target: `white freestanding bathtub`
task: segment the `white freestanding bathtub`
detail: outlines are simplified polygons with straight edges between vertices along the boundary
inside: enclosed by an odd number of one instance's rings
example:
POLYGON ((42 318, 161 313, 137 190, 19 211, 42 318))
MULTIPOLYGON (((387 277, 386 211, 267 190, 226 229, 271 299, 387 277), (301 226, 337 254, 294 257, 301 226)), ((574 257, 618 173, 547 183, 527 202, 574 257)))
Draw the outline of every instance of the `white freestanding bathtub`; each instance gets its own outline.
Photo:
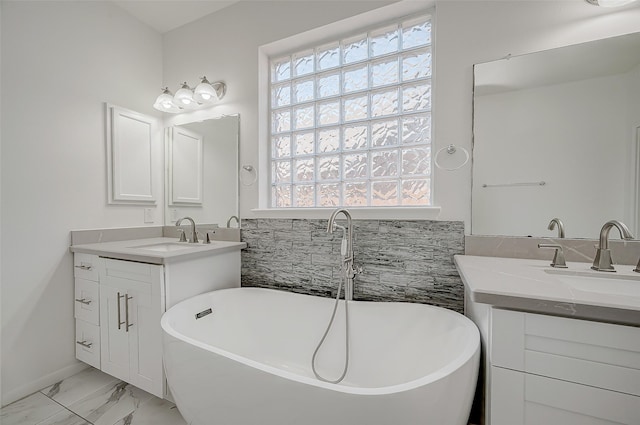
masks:
MULTIPOLYGON (((206 293, 181 302, 165 313, 161 321, 164 334, 164 363, 169 386, 179 409, 189 425, 466 425, 475 389, 479 363, 480 341, 477 327, 464 316, 449 310, 421 304, 349 301, 350 334, 350 365, 345 379, 339 384, 324 383, 315 378, 311 368, 312 354, 327 325, 335 300, 274 290, 254 288, 232 288, 206 293)), ((332 379, 340 377, 344 362, 344 300, 340 302, 334 325, 318 355, 317 368, 322 376, 332 379)))

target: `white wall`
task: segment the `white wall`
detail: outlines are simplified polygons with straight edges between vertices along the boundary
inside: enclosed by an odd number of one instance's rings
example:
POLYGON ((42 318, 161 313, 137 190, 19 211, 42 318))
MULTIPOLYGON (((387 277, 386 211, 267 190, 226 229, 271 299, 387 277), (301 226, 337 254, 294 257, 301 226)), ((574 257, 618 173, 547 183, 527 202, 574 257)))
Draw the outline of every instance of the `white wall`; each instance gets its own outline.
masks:
MULTIPOLYGON (((503 57, 508 54, 521 54, 640 30, 640 6, 630 6, 615 10, 595 7, 581 0, 549 1, 472 1, 436 1, 436 45, 434 107, 434 151, 452 142, 471 150, 472 126, 472 74, 473 64, 503 57)), ((166 34, 164 42, 164 61, 165 83, 173 87, 183 80, 195 81, 200 74, 227 81, 229 89, 223 104, 217 107, 220 111, 241 113, 241 163, 258 166, 258 85, 257 50, 259 46, 384 5, 359 1, 343 1, 328 7, 326 2, 277 2, 264 1, 240 3, 166 34), (195 47, 206 45, 205 53, 195 47)), ((452 172, 435 170, 436 185, 434 189, 436 201, 442 208, 438 219, 465 220, 468 233, 471 213, 471 166, 452 172)), ((241 187, 241 216, 254 217, 252 209, 258 207, 258 184, 250 187, 241 187)))
MULTIPOLYGON (((144 113, 155 114, 151 106, 162 84, 162 40, 160 35, 108 2, 20 2, 3 1, 1 21, 2 59, 2 157, 1 172, 2 192, 1 223, 2 245, 2 399, 3 403, 49 384, 78 367, 74 354, 73 287, 72 257, 68 250, 70 229, 143 225, 143 207, 107 206, 105 131, 103 101, 144 113)), ((162 166, 153 181, 159 192, 160 202, 156 213, 157 223, 162 224, 162 166)))
MULTIPOLYGON (((197 82, 199 76, 206 75, 210 81, 224 80, 228 87, 227 93, 221 104, 213 109, 218 113, 240 113, 240 152, 241 164, 249 164, 258 167, 258 47, 263 45, 382 6, 391 2, 347 1, 334 2, 318 1, 250 1, 239 3, 164 35, 164 83, 173 89, 182 81, 197 82)), ((241 186, 240 204, 242 217, 246 218, 254 216, 250 209, 258 207, 258 184, 250 186, 241 186)))
MULTIPOLYGON (((435 143, 441 146, 451 143, 461 144, 471 150, 472 128, 472 110, 473 64, 498 59, 510 54, 514 55, 543 50, 633 32, 640 31, 640 4, 614 9, 595 7, 582 0, 548 1, 523 1, 441 1, 437 3, 437 18, 435 67, 436 89, 434 103, 435 114, 434 119, 435 143)), ((467 168, 461 172, 437 173, 436 190, 443 205, 441 218, 464 218, 468 234, 471 209, 471 169, 467 168)))
POLYGON ((634 222, 635 234, 636 238, 640 238, 640 102, 637 100, 640 99, 640 64, 628 74, 632 83, 628 96, 631 103, 628 111, 630 132, 632 132, 632 138, 636 142, 632 145, 627 154, 628 158, 628 167, 635 170, 635 175, 631 175, 631 181, 628 182, 625 189, 630 191, 632 194, 628 199, 627 207, 629 211, 635 211, 635 217, 631 217, 628 224, 632 227, 634 222))

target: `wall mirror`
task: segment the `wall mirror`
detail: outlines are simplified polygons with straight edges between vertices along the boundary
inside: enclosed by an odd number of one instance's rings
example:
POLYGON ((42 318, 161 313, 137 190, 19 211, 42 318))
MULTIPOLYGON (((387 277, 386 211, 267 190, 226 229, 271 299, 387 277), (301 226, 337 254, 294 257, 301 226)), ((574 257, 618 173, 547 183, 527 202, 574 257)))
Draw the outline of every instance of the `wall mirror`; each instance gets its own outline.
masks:
POLYGON ((472 210, 472 235, 556 236, 556 232, 547 229, 550 220, 556 216, 564 222, 567 238, 597 238, 602 225, 608 220, 617 219, 627 224, 636 237, 640 231, 640 32, 474 65, 474 124, 472 210))
MULTIPOLYGON (((178 218, 191 216, 197 224, 215 224, 225 228, 229 219, 233 216, 239 217, 239 115, 225 115, 194 122, 165 127, 165 147, 166 225, 173 225, 178 218)), ((233 220, 229 227, 239 227, 239 223, 233 220)))

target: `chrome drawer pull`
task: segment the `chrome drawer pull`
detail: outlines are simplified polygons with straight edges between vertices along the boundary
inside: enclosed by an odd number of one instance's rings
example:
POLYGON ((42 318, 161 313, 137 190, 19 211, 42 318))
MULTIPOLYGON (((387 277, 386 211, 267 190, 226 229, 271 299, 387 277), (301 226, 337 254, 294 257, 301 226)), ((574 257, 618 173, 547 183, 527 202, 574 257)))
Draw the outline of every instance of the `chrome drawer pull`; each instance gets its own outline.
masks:
POLYGON ((90 305, 92 302, 92 300, 88 300, 84 298, 80 299, 75 299, 76 302, 79 302, 86 305, 90 305))
POLYGON ((93 344, 94 343, 87 343, 87 341, 85 340, 81 341, 76 341, 76 343, 86 348, 91 348, 93 344))
POLYGON ((76 265, 75 267, 80 269, 83 270, 89 271, 92 270, 92 266, 88 266, 83 264, 84 265, 78 265, 80 266, 76 265))
POLYGON ((127 293, 125 300, 125 314, 126 328, 126 332, 128 332, 130 327, 131 327, 134 325, 129 323, 129 300, 132 299, 133 299, 133 297, 129 297, 127 293))
POLYGON ((121 295, 120 292, 117 292, 117 312, 118 330, 122 329, 121 328, 121 325, 126 323, 121 321, 121 314, 120 299, 125 297, 127 295, 121 295))

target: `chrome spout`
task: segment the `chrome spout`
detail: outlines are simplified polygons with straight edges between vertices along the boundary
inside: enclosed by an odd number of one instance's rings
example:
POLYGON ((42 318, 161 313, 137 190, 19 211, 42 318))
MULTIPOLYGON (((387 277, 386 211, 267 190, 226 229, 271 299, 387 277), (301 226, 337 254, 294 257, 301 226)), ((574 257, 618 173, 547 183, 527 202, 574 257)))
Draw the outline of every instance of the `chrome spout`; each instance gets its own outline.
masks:
POLYGON ((612 228, 616 227, 620 233, 622 239, 627 240, 633 239, 633 236, 625 224, 617 220, 611 220, 604 224, 600 232, 599 244, 596 253, 591 269, 599 271, 615 272, 615 267, 614 269, 609 246, 609 234, 612 228))
POLYGON ((549 248, 555 250, 554 256, 550 266, 556 268, 567 268, 566 262, 562 246, 558 244, 538 244, 538 248, 549 248))
POLYGON ((227 226, 225 227, 230 228, 231 222, 233 220, 235 220, 238 225, 239 228, 240 226, 239 218, 237 216, 233 215, 227 220, 226 225, 227 226))
POLYGON ((557 224, 558 232, 558 238, 565 238, 565 234, 564 225, 562 221, 558 218, 554 218, 549 222, 548 226, 548 230, 554 230, 557 224))
POLYGON ((185 217, 178 219, 176 223, 176 226, 180 226, 183 220, 187 220, 190 222, 191 228, 191 232, 192 236, 190 241, 188 242, 193 243, 198 243, 198 239, 196 229, 196 225, 194 220, 190 217, 185 217))

